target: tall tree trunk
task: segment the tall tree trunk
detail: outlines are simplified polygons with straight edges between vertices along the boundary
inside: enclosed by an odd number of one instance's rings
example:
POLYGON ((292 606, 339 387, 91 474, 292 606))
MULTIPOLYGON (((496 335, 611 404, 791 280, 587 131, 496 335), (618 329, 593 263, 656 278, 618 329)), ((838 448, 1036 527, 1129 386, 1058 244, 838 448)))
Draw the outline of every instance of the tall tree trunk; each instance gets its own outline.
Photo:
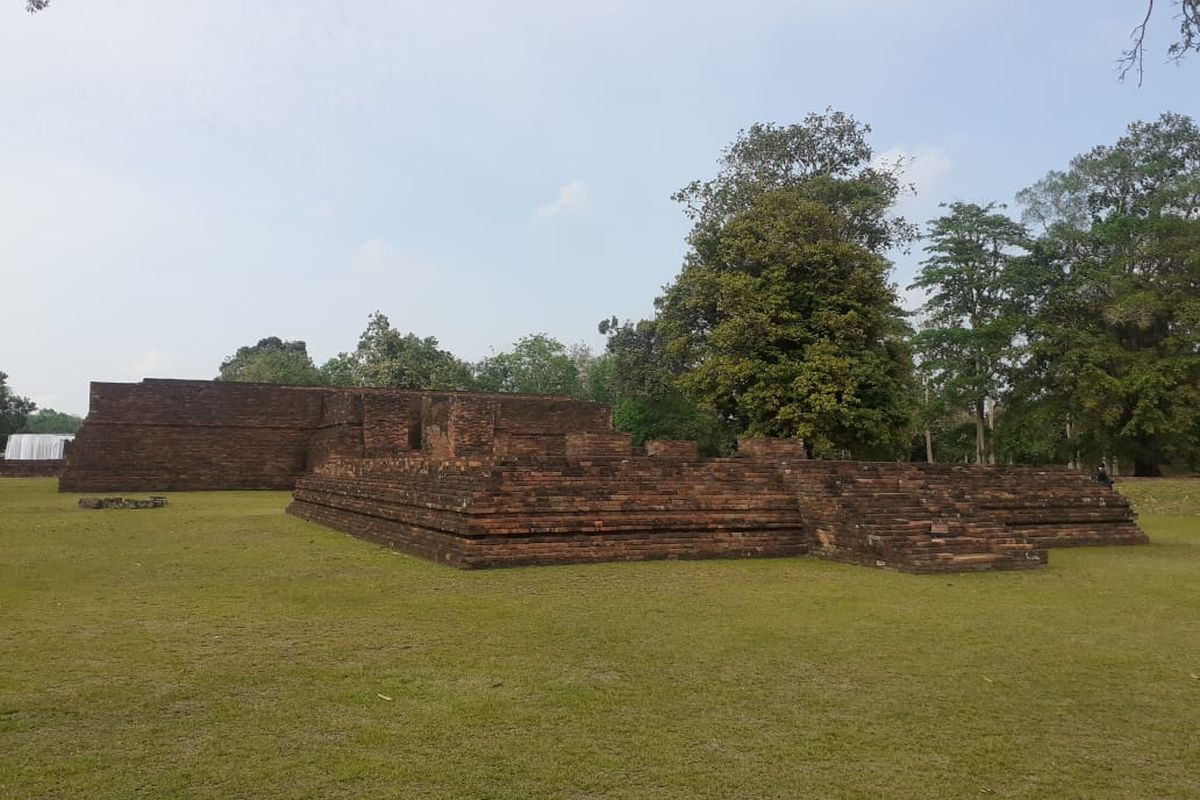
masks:
POLYGON ((1066 431, 1066 437, 1068 448, 1068 468, 1073 469, 1078 469, 1079 465, 1077 459, 1077 455, 1074 448, 1072 425, 1070 418, 1065 423, 1066 431))
POLYGON ((994 442, 994 438, 996 407, 995 401, 988 403, 985 397, 985 405, 987 416, 987 462, 990 466, 995 464, 994 442))
MULTIPOLYGON (((934 459, 931 429, 927 424, 924 429, 924 435, 926 450, 927 463, 933 463, 934 459)), ((924 396, 926 411, 929 403, 929 388, 927 380, 923 380, 924 396)))
POLYGON ((984 463, 985 442, 985 417, 984 398, 978 398, 975 402, 976 444, 976 463, 980 464, 984 463))

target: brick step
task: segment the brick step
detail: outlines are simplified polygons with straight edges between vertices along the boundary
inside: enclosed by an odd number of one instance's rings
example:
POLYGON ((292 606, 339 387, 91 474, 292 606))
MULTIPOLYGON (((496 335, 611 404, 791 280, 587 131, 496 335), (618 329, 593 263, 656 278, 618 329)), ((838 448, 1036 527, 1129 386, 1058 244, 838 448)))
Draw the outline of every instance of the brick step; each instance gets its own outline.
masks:
POLYGON ((385 519, 411 522, 435 529, 467 535, 514 535, 575 532, 590 533, 629 530, 691 530, 768 532, 773 531, 792 531, 799 535, 794 513, 758 514, 751 522, 741 513, 709 514, 699 517, 691 512, 643 513, 623 512, 611 515, 593 512, 533 515, 525 513, 494 516, 474 516, 452 510, 416 508, 399 504, 382 504, 354 496, 319 493, 298 489, 295 495, 297 501, 385 519))

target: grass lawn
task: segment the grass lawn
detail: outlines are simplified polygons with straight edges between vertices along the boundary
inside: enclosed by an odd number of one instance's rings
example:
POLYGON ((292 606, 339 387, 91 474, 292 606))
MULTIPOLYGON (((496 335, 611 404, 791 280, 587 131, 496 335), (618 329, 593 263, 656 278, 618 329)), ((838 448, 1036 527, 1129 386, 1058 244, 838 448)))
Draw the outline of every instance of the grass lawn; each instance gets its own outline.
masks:
POLYGON ((0 798, 197 797, 778 798, 1198 798, 1200 786, 1200 481, 1121 482, 1141 507, 1151 546, 1054 551, 1044 571, 917 577, 810 559, 586 565, 458 573, 283 515, 286 493, 179 493, 166 509, 83 511, 49 479, 0 480, 0 798))

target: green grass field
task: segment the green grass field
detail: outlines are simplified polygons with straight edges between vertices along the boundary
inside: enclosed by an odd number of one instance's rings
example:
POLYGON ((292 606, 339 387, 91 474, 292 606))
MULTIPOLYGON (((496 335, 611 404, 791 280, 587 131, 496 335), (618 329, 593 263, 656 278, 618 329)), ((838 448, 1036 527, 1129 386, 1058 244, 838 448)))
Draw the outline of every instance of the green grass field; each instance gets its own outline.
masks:
POLYGON ((1139 503, 1152 546, 1053 551, 1048 569, 1022 573, 916 577, 811 559, 634 563, 461 572, 417 560, 283 515, 285 493, 174 494, 167 509, 83 511, 50 480, 0 480, 0 798, 335 798, 733 798, 1200 798, 1200 481, 1122 482, 1139 503))

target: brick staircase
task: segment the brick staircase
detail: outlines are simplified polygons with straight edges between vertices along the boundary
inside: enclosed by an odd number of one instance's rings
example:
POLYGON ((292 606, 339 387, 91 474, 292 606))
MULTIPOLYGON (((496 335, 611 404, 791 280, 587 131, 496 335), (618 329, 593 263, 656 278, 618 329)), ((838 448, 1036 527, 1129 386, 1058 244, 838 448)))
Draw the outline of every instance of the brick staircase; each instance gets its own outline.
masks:
POLYGON ((1090 544, 1140 544, 1149 540, 1137 526, 1127 499, 1066 468, 1043 468, 848 462, 802 462, 784 467, 784 480, 795 491, 805 526, 812 536, 811 553, 833 559, 920 572, 1031 568, 1047 562, 1046 548, 1090 544))

